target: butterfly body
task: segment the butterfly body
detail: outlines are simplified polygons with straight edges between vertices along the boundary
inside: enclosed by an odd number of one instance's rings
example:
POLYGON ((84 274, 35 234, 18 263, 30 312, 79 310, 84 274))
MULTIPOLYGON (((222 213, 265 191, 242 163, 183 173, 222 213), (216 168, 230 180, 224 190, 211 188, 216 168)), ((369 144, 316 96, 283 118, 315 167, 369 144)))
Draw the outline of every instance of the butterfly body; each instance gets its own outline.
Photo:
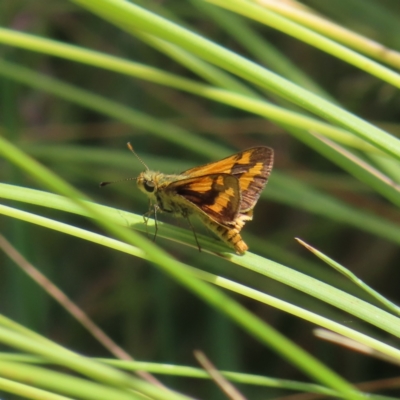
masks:
POLYGON ((244 254, 248 247, 241 237, 240 232, 246 222, 252 219, 254 207, 269 177, 273 163, 273 150, 267 147, 261 147, 252 148, 228 157, 222 160, 193 168, 176 175, 169 175, 148 170, 141 173, 137 179, 137 184, 140 190, 148 196, 151 206, 149 213, 158 210, 189 219, 194 214, 212 231, 239 254, 244 254))

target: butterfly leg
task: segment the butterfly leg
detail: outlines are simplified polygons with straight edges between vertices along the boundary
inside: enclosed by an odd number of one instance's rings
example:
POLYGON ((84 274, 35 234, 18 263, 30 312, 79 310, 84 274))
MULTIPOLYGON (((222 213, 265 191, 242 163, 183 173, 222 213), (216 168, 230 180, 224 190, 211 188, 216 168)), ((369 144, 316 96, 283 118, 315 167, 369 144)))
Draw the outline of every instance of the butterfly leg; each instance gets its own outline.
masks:
POLYGON ((195 229, 194 228, 190 220, 188 215, 186 215, 186 220, 187 218, 188 223, 191 228, 195 238, 196 243, 198 247, 199 252, 201 252, 201 248, 199 243, 198 240, 195 229))
POLYGON ((154 214, 155 230, 153 240, 153 242, 155 242, 158 230, 158 226, 157 213, 158 209, 159 211, 159 206, 156 204, 155 203, 153 210, 154 214))
POLYGON ((148 237, 149 237, 148 224, 149 217, 153 214, 154 214, 155 227, 155 231, 153 239, 154 242, 155 240, 157 235, 158 229, 157 216, 157 212, 159 208, 160 207, 156 204, 152 205, 151 201, 149 201, 149 210, 143 216, 144 222, 146 226, 146 232, 148 237))
POLYGON ((149 236, 148 227, 148 222, 149 218, 154 211, 153 207, 152 206, 150 199, 149 202, 149 207, 148 211, 144 214, 143 215, 143 219, 146 226, 146 230, 147 236, 149 236))

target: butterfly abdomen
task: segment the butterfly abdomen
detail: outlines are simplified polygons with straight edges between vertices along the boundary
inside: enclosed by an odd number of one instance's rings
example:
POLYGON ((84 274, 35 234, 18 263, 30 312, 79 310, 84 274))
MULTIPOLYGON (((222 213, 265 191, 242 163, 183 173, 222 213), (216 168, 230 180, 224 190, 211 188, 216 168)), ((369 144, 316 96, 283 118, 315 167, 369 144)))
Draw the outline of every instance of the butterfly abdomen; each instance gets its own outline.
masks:
POLYGON ((208 228, 213 231, 214 231, 217 236, 222 239, 225 243, 234 248, 237 254, 242 254, 248 250, 248 246, 243 240, 240 234, 240 230, 235 227, 228 227, 214 223, 207 223, 208 228))
POLYGON ((218 236, 223 240, 229 245, 233 247, 238 254, 242 254, 246 251, 248 250, 248 246, 246 244, 243 240, 239 232, 236 228, 227 228, 223 226, 218 226, 217 228, 218 236))

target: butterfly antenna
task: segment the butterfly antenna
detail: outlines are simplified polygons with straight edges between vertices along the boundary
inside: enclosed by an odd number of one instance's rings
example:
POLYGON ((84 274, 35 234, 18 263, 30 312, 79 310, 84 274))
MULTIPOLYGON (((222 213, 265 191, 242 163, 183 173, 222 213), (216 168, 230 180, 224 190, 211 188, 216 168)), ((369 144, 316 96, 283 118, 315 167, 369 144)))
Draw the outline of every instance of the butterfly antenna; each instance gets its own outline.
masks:
POLYGON ((137 177, 133 177, 135 178, 128 178, 115 181, 104 182, 100 182, 99 186, 102 187, 103 187, 110 184, 122 182, 134 180, 137 180, 137 177))
POLYGON ((129 143, 128 141, 127 146, 132 153, 137 157, 139 161, 143 164, 147 171, 149 171, 149 169, 142 159, 140 158, 134 150, 130 142, 129 143))
MULTIPOLYGON (((102 182, 100 183, 100 187, 103 187, 110 184, 128 181, 133 180, 137 180, 137 177, 133 177, 135 178, 128 178, 115 181, 106 182, 102 182)), ((139 161, 143 164, 147 171, 149 171, 149 169, 142 159, 140 158, 134 150, 130 142, 129 143, 128 141, 127 146, 132 153, 137 157, 139 161)))

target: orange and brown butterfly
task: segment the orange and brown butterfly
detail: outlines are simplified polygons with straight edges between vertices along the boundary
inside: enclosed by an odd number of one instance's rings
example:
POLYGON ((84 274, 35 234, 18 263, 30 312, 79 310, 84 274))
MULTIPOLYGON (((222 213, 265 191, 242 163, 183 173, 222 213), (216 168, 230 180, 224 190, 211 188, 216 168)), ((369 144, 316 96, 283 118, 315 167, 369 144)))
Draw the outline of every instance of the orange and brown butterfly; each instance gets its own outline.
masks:
MULTIPOLYGON (((245 223, 253 218, 253 210, 268 179, 273 166, 274 152, 270 147, 259 146, 248 149, 220 160, 190 169, 175 175, 169 175, 149 170, 140 158, 136 155, 147 169, 136 178, 129 179, 135 179, 140 190, 148 196, 150 203, 150 208, 145 218, 146 223, 149 215, 161 211, 185 218, 190 222, 189 217, 196 216, 212 231, 239 254, 243 254, 248 248, 240 234, 245 223)), ((132 146, 128 143, 129 149, 134 153, 132 146)), ((112 182, 102 182, 102 186, 112 182)), ((196 241, 200 250, 196 235, 196 241)))

